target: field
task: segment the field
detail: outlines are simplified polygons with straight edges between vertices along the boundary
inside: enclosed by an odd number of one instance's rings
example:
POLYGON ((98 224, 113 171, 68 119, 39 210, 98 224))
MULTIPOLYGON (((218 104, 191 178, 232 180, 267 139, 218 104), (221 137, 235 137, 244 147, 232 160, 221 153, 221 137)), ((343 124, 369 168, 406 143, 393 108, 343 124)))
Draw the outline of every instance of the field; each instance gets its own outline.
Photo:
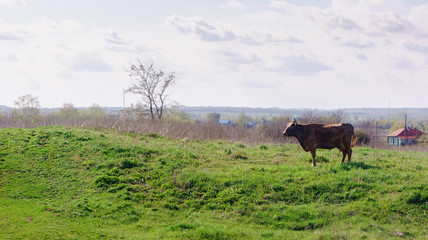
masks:
POLYGON ((353 162, 340 164, 341 156, 338 150, 319 150, 317 156, 318 167, 311 168, 310 154, 303 151, 297 144, 262 144, 256 145, 218 140, 208 141, 185 139, 171 139, 155 133, 143 134, 124 133, 110 130, 96 130, 62 127, 41 127, 33 129, 22 129, 16 128, 0 129, 0 239, 428 239, 428 152, 381 150, 360 147, 354 148, 353 162))

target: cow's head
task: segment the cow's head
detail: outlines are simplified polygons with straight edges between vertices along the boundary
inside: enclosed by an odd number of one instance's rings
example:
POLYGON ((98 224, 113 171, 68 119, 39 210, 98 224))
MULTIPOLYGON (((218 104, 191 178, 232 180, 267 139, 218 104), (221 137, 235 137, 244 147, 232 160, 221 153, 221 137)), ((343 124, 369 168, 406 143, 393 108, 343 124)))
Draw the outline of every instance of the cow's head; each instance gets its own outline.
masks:
POLYGON ((286 136, 295 136, 295 133, 297 124, 297 120, 295 119, 292 120, 292 121, 288 123, 287 128, 284 130, 283 135, 286 136))

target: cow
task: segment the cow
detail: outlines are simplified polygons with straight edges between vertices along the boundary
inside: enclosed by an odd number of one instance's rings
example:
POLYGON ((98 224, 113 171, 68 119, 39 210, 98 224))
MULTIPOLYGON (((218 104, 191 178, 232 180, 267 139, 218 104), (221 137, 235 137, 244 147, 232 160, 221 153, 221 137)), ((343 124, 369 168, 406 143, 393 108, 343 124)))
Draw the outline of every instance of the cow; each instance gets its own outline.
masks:
POLYGON ((345 123, 335 124, 298 124, 295 118, 289 123, 283 133, 284 136, 296 137, 301 146, 306 152, 310 151, 312 156, 312 167, 316 166, 315 157, 317 148, 324 149, 330 149, 337 148, 343 153, 342 164, 344 161, 347 154, 348 156, 348 162, 351 161, 352 149, 351 149, 358 139, 353 140, 354 130, 353 125, 345 123))

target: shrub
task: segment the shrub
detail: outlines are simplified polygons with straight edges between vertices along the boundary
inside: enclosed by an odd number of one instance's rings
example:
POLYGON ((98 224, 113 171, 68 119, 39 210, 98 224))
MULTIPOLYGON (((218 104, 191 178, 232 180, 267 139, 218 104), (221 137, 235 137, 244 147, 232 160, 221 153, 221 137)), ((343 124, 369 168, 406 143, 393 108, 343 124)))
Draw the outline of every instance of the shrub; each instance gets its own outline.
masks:
POLYGON ((357 138, 357 137, 359 138, 357 144, 358 145, 366 145, 370 144, 371 140, 370 136, 362 129, 356 129, 354 133, 354 137, 357 138))
POLYGON ((406 202, 409 204, 418 205, 422 207, 428 208, 428 187, 424 188, 413 191, 411 195, 407 198, 406 202))
POLYGON ((136 161, 128 159, 124 159, 121 163, 121 164, 120 168, 123 169, 137 167, 138 165, 138 163, 136 161))
POLYGON ((95 185, 98 187, 102 188, 110 186, 118 183, 119 182, 119 178, 115 176, 100 176, 102 177, 98 177, 95 181, 95 185))

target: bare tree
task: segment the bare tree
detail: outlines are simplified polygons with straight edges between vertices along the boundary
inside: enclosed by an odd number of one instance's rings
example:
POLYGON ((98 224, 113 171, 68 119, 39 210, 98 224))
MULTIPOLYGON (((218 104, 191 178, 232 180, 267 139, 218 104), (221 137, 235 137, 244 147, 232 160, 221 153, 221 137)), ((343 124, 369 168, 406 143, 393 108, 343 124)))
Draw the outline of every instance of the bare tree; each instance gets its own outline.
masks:
POLYGON ((130 68, 128 71, 130 77, 135 77, 135 80, 132 84, 132 86, 125 90, 125 92, 140 95, 142 100, 132 107, 133 112, 138 116, 145 115, 149 115, 153 120, 157 119, 161 120, 168 105, 168 96, 166 92, 171 85, 175 83, 175 73, 165 74, 162 70, 158 71, 154 69, 153 63, 144 64, 138 59, 138 64, 131 64, 130 68))
POLYGON ((304 123, 314 123, 315 117, 316 119, 315 114, 316 116, 315 111, 316 110, 310 109, 306 111, 302 114, 301 118, 301 122, 304 123))
POLYGON ((340 123, 344 121, 347 115, 345 111, 341 109, 339 109, 337 110, 332 112, 329 117, 331 123, 340 123))
POLYGON ((15 105, 21 112, 24 118, 33 118, 39 115, 40 113, 40 104, 38 98, 39 97, 34 97, 30 94, 19 97, 17 101, 15 101, 15 105))
POLYGON ((78 113, 77 109, 76 109, 72 103, 64 103, 62 107, 59 111, 59 115, 66 118, 73 118, 77 117, 78 113))

